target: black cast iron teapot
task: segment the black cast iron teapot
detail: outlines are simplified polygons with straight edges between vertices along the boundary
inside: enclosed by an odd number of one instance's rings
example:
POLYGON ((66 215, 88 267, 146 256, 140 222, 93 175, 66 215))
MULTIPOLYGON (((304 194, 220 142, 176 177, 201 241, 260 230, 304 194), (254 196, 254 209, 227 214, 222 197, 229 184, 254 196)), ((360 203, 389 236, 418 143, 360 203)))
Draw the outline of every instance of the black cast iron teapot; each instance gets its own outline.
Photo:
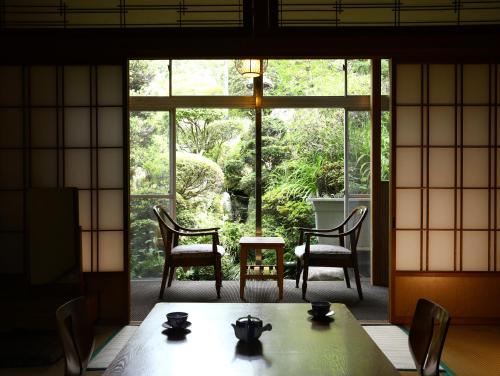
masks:
POLYGON ((262 319, 248 315, 249 316, 239 318, 236 322, 236 324, 232 323, 235 333, 236 337, 241 340, 246 342, 257 340, 261 335, 263 331, 272 331, 272 325, 270 324, 263 325, 262 319))

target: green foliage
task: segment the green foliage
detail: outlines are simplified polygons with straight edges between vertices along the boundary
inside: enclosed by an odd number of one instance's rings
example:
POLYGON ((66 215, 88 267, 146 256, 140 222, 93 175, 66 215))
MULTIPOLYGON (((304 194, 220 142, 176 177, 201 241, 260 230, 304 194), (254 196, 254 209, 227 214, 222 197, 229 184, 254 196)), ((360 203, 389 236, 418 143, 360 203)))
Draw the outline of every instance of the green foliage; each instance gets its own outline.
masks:
POLYGON ((177 177, 176 182, 177 195, 184 200, 191 200, 209 197, 222 192, 224 177, 222 170, 217 163, 207 158, 197 154, 178 152, 176 158, 177 177))
POLYGON ((129 88, 132 95, 139 95, 142 93, 142 89, 148 85, 154 78, 156 73, 153 66, 151 65, 149 61, 141 60, 130 60, 129 67, 129 88))
POLYGON ((255 229, 253 224, 249 223, 238 223, 226 221, 223 226, 219 231, 220 237, 220 242, 224 247, 227 254, 235 264, 239 263, 239 254, 240 250, 239 241, 242 236, 251 236, 255 234, 255 229))
POLYGON ((129 60, 129 89, 131 95, 169 95, 168 90, 169 86, 168 82, 169 72, 168 61, 164 60, 129 60))
POLYGON ((131 271, 131 278, 135 278, 156 277, 161 274, 163 267, 164 254, 162 244, 157 240, 160 236, 157 223, 153 216, 150 200, 143 200, 133 199, 131 203, 131 243, 130 247, 132 251, 130 263, 131 271))
POLYGON ((168 191, 169 182, 168 133, 168 116, 163 113, 139 112, 141 113, 132 113, 130 117, 130 143, 132 146, 130 152, 130 169, 131 189, 132 193, 147 192, 163 192, 168 191))
MULTIPOLYGON (((184 268, 176 268, 176 277, 180 280, 214 280, 215 278, 214 269, 211 265, 207 267, 192 267, 185 270, 184 268)), ((230 257, 224 255, 221 260, 222 272, 223 279, 227 279, 232 280, 239 278, 239 265, 233 263, 230 257)))
POLYGON ((308 95, 344 95, 344 85, 343 60, 322 60, 302 59, 300 60, 269 60, 268 67, 265 75, 273 84, 263 93, 266 95, 291 96, 308 95))
POLYGON ((188 152, 207 156, 216 162, 220 160, 223 150, 223 145, 241 132, 243 125, 240 121, 232 120, 226 118, 227 111, 216 109, 179 109, 177 112, 177 144, 179 149, 188 152))

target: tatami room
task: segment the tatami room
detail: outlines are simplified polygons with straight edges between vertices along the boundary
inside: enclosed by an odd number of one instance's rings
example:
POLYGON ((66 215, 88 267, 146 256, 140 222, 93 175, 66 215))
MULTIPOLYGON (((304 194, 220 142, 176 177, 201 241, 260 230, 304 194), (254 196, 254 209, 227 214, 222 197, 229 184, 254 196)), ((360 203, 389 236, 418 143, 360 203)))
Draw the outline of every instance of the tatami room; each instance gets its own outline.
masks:
MULTIPOLYGON (((500 308, 499 198, 500 6, 489 1, 413 3, 307 2, 278 0, 190 2, 110 0, 97 4, 47 0, 41 3, 5 1, 0 10, 0 274, 3 324, 1 374, 63 374, 68 370, 57 327, 56 310, 65 302, 84 295, 85 321, 94 328, 94 359, 123 327, 133 327, 116 351, 137 345, 157 315, 176 310, 188 312, 190 325, 180 340, 164 335, 161 320, 151 342, 190 365, 181 347, 212 342, 204 320, 213 319, 230 338, 213 345, 222 354, 218 370, 209 352, 186 349, 192 359, 198 355, 206 362, 208 372, 233 373, 234 366, 252 375, 252 361, 263 375, 317 370, 330 375, 354 346, 334 332, 345 322, 383 367, 394 367, 359 325, 400 327, 405 341, 421 297, 440 305, 451 317, 441 357, 442 372, 458 375, 500 374, 498 357, 500 308), (231 323, 250 314, 263 320, 247 320, 245 326, 272 324, 273 329, 263 333, 256 347, 238 346, 231 323), (367 208, 345 225, 346 232, 360 223, 342 242, 318 236, 313 230, 336 226, 357 207, 367 208), (299 347, 304 355, 312 350, 307 341, 320 341, 325 362, 287 360, 281 354, 299 347), (202 237, 176 242, 166 234, 186 235, 182 228, 162 229, 162 219, 170 217, 184 228, 207 229, 202 237), (318 323, 307 315, 313 301, 328 301, 336 314, 318 323), (341 247, 356 258, 317 258, 309 254, 321 248, 341 247), (210 248, 201 258, 176 256, 176 252, 204 243, 210 248), (242 267, 242 253, 249 241, 249 268, 242 267), (155 216, 153 206, 160 204, 168 216, 155 216), (311 278, 318 265, 329 275, 311 278), (335 207, 335 214, 319 207, 327 203, 335 207), (284 323, 296 323, 296 333, 284 323)), ((135 363, 121 370, 111 357, 105 366, 88 374, 136 373, 135 363)), ((152 373, 177 367, 176 362, 150 368, 152 373)), ((352 370, 377 368, 360 359, 352 370)), ((396 366, 397 372, 417 373, 396 366)))

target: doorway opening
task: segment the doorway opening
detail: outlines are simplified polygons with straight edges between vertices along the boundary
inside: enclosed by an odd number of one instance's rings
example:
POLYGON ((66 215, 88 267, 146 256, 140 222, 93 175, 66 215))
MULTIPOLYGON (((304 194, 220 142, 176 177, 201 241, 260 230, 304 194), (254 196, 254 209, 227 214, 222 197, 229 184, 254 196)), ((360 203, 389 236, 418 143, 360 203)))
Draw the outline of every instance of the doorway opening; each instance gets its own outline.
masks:
MULTIPOLYGON (((271 60, 264 75, 261 109, 256 107, 256 93, 253 80, 244 78, 236 71, 233 60, 130 60, 130 219, 131 229, 130 262, 132 293, 132 320, 140 321, 157 301, 163 266, 163 244, 151 206, 161 204, 185 227, 219 227, 220 240, 226 251, 222 261, 223 277, 229 282, 223 286, 239 283, 239 237, 256 235, 256 231, 265 236, 282 236, 285 240, 285 278, 293 279, 295 262, 294 248, 298 243, 298 227, 324 228, 336 224, 356 205, 370 206, 370 60, 327 59, 323 60, 271 60), (261 111, 260 140, 256 133, 256 111, 261 111), (256 153, 258 147, 261 155, 260 168, 256 169, 256 153)), ((365 221, 359 245, 361 270, 366 286, 371 286, 371 222, 365 221)), ((214 274, 210 268, 177 268, 176 279, 186 282, 184 288, 194 281, 212 280, 214 274)), ((389 112, 384 112, 382 124, 382 178, 388 178, 389 170, 389 112)), ((387 319, 387 291, 377 291, 373 298, 383 302, 373 318, 387 319)), ((388 61, 383 61, 382 80, 382 95, 389 93, 388 61)), ((355 289, 346 289, 344 281, 338 281, 333 289, 356 296, 355 289)), ((264 261, 273 264, 275 255, 271 252, 264 261)), ((207 299, 215 298, 210 285, 207 299)), ((199 299, 186 293, 184 299, 199 299)))

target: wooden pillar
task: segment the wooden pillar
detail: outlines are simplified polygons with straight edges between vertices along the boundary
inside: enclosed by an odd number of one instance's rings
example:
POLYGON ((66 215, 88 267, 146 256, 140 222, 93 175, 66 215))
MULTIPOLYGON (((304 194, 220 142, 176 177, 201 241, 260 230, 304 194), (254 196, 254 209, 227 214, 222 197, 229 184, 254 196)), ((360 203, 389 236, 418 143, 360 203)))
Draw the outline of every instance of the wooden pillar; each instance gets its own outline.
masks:
POLYGON ((386 227, 381 225, 382 212, 380 204, 381 192, 381 62, 379 58, 371 60, 371 199, 371 212, 370 210, 372 229, 371 228, 372 248, 372 283, 375 285, 386 285, 387 282, 383 275, 387 265, 384 265, 386 258, 384 255, 387 250, 382 249, 381 244, 382 235, 381 231, 386 227))
POLYGON ((260 236, 262 233, 262 160, 262 106, 261 108, 263 91, 263 77, 261 76, 254 78, 255 115, 255 143, 256 147, 255 152, 255 204, 256 226, 256 235, 260 236))

